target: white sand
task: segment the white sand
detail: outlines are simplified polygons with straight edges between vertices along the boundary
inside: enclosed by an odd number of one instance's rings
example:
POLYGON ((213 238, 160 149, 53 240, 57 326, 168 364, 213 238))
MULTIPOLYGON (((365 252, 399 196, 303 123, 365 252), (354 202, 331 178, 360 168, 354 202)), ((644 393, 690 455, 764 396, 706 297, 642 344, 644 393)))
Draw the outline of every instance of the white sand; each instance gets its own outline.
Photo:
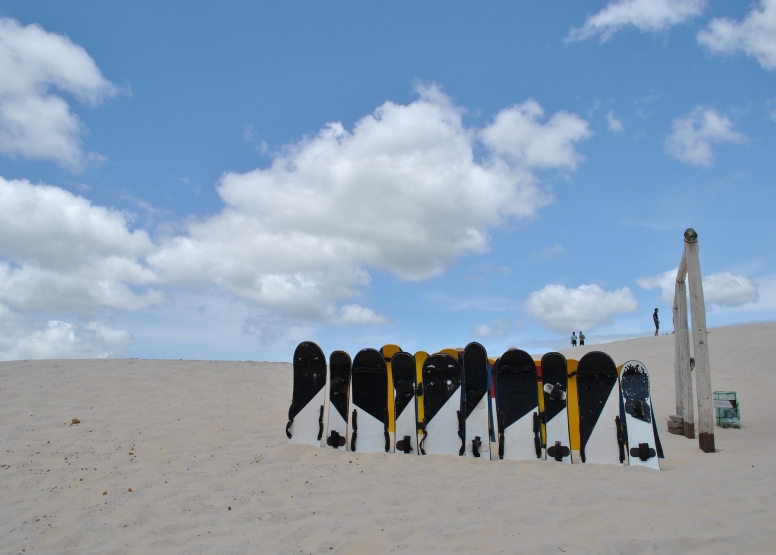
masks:
POLYGON ((291 389, 291 368, 289 364, 118 360, 1 362, 0 367, 0 466, 0 490, 0 553, 336 553, 340 554, 407 553, 776 553, 776 364, 776 323, 713 329, 709 336, 714 390, 737 390, 742 408, 742 430, 716 429, 717 454, 702 454, 695 441, 667 434, 665 420, 674 411, 673 336, 651 337, 565 351, 568 356, 596 349, 610 353, 618 364, 633 357, 645 363, 652 374, 654 403, 666 456, 662 472, 639 468, 507 461, 493 462, 446 456, 358 455, 327 449, 287 445, 284 430, 291 389), (79 418, 82 424, 70 427, 71 418, 79 418))

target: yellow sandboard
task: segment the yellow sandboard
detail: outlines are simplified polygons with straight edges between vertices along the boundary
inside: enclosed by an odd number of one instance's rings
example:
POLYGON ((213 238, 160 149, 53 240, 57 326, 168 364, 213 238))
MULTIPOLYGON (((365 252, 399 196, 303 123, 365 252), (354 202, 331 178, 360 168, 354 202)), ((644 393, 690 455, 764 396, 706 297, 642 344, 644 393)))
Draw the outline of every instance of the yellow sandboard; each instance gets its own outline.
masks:
POLYGON ((379 350, 386 362, 388 377, 388 403, 389 433, 395 434, 395 419, 394 390, 391 360, 394 355, 402 350, 398 345, 392 344, 386 344, 379 350))
POLYGON ((567 392, 567 407, 569 423, 569 436, 572 455, 572 459, 574 463, 580 461, 580 445, 581 441, 577 384, 576 377, 578 364, 578 360, 572 359, 567 359, 567 373, 568 377, 567 392))
MULTIPOLYGON (((417 405, 417 422, 422 423, 425 415, 424 410, 424 398, 422 394, 422 370, 424 362, 429 356, 427 352, 423 351, 417 351, 414 356, 416 368, 416 397, 415 397, 417 405)), ((423 430, 418 427, 417 433, 422 436, 423 430)))

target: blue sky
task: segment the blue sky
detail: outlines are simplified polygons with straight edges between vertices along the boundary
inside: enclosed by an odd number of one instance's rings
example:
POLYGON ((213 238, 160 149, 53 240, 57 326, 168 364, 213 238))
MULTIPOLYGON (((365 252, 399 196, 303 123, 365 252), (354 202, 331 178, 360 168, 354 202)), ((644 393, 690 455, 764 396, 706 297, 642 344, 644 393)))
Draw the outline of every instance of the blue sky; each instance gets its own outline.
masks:
POLYGON ((566 347, 571 330, 584 331, 590 343, 653 333, 651 310, 660 307, 663 331, 671 332, 672 281, 687 226, 698 230, 710 326, 775 319, 776 281, 773 171, 776 145, 776 0, 745 2, 686 0, 618 0, 577 2, 393 3, 319 2, 2 2, 0 11, 0 359, 113 356, 121 357, 289 360, 298 341, 315 340, 327 351, 397 343, 407 350, 433 350, 479 340, 495 355, 513 345, 536 353, 566 347))

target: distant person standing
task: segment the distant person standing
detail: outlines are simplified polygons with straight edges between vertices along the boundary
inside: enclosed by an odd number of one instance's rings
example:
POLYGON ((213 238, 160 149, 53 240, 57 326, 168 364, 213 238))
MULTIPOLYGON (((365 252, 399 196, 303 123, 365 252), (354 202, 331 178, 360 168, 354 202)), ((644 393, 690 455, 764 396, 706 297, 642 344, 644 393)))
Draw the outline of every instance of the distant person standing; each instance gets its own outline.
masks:
POLYGON ((659 331, 659 325, 660 323, 658 315, 658 308, 655 308, 653 315, 653 319, 655 327, 655 334, 653 335, 657 336, 659 331))
POLYGON ((585 342, 585 336, 581 330, 579 333, 579 344, 580 346, 584 346, 585 342))
POLYGON ((571 339, 571 343, 572 347, 576 347, 577 345, 577 337, 575 333, 576 332, 572 332, 571 339))

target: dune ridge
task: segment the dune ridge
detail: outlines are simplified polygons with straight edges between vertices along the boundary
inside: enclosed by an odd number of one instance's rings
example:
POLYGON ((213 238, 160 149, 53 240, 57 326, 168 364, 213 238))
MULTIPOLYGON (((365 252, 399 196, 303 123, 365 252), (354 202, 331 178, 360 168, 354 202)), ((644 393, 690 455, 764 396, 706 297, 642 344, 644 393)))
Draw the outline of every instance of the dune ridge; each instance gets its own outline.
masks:
POLYGON ((566 465, 537 461, 487 461, 445 456, 410 456, 399 454, 358 454, 286 443, 284 429, 291 392, 290 363, 142 360, 59 360, 0 362, 0 553, 330 553, 347 554, 418 553, 758 553, 776 553, 776 503, 772 465, 776 383, 776 323, 712 328, 709 334, 713 390, 736 390, 742 409, 742 430, 715 428, 718 453, 703 454, 695 441, 667 434, 665 421, 674 412, 673 335, 650 337, 562 350, 571 359, 595 349, 609 353, 618 364, 632 358, 643 361, 651 373, 653 402, 666 455, 661 471, 603 465, 566 465))

